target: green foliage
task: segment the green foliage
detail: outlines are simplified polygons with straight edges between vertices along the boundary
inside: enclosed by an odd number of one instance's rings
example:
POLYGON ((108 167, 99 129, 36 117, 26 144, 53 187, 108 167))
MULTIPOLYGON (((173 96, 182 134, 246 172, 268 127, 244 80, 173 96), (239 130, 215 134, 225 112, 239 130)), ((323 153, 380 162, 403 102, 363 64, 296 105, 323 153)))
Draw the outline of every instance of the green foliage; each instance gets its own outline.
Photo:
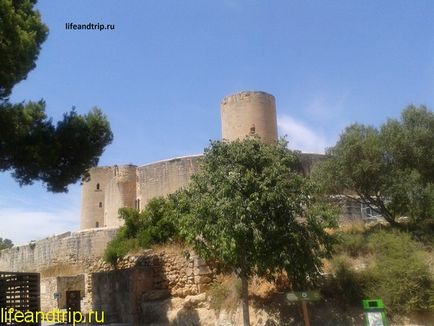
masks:
POLYGON ((371 256, 369 265, 366 269, 355 272, 351 267, 348 259, 344 252, 332 260, 333 277, 326 282, 322 290, 325 296, 335 298, 346 304, 360 304, 360 300, 366 298, 382 298, 386 308, 391 314, 402 315, 408 312, 434 310, 434 278, 427 263, 426 254, 421 248, 420 244, 411 239, 410 234, 388 230, 381 230, 365 235, 364 251, 369 251, 371 256))
POLYGON ((109 242, 105 250, 104 255, 104 260, 114 265, 118 259, 126 256, 129 252, 137 250, 138 246, 137 239, 131 239, 118 236, 113 239, 113 240, 109 242))
POLYGON ((364 297, 366 282, 366 274, 355 272, 351 267, 345 256, 337 256, 332 261, 333 271, 333 277, 326 281, 321 290, 324 297, 335 299, 346 305, 360 305, 361 301, 364 297))
POLYGON ((86 115, 78 115, 74 109, 64 115, 63 119, 54 125, 45 113, 45 101, 12 104, 7 100, 15 84, 26 78, 27 74, 33 69, 40 50, 41 44, 45 41, 48 31, 47 27, 41 22, 39 13, 34 8, 37 0, 0 0, 0 145, 0 171, 11 171, 15 179, 22 185, 31 184, 35 181, 41 181, 46 184, 48 190, 54 192, 67 192, 67 186, 81 179, 82 175, 87 176, 87 170, 98 164, 98 159, 107 145, 111 143, 113 136, 108 121, 97 107, 86 115))
POLYGON ((334 237, 326 232, 323 228, 335 226, 335 212, 313 195, 315 186, 300 174, 297 168, 299 164, 297 158, 287 147, 285 141, 270 145, 262 142, 257 138, 252 137, 242 141, 226 142, 215 141, 207 148, 198 173, 193 176, 188 188, 184 193, 183 201, 188 203, 188 207, 182 215, 180 232, 202 258, 218 261, 220 268, 234 271, 239 277, 263 276, 271 279, 277 271, 285 270, 292 281, 293 287, 304 288, 318 279, 322 265, 321 258, 329 256, 334 237))
POLYGON ((11 240, 10 239, 6 239, 0 238, 0 250, 7 249, 13 247, 13 244, 11 240))
POLYGON ((109 123, 106 118, 99 109, 95 108, 89 113, 82 116, 77 114, 74 109, 65 115, 63 119, 55 127, 45 113, 45 103, 42 101, 17 104, 6 103, 0 106, 0 126, 2 126, 0 133, 0 171, 12 170, 14 178, 22 185, 32 184, 36 179, 45 183, 49 191, 58 192, 67 191, 67 186, 79 180, 87 170, 98 163, 98 159, 107 145, 111 143, 113 137, 109 123))
POLYGON ((338 234, 339 241, 335 247, 335 251, 338 253, 345 253, 350 256, 354 258, 358 256, 367 254, 370 250, 367 244, 367 240, 365 235, 360 233, 347 233, 343 232, 338 234))
POLYGON ((319 164, 313 174, 324 192, 330 194, 348 194, 355 195, 357 199, 382 215, 392 225, 397 226, 396 219, 401 216, 409 216, 414 223, 433 223, 434 217, 434 114, 423 106, 417 107, 409 106, 402 113, 400 120, 390 119, 378 129, 373 127, 356 124, 347 127, 335 146, 328 150, 329 159, 319 164))
POLYGON ((166 198, 160 197, 155 198, 149 201, 145 209, 141 212, 131 208, 123 208, 119 210, 120 218, 124 220, 124 225, 120 228, 116 237, 109 243, 105 252, 105 260, 113 264, 117 259, 125 256, 128 252, 142 248, 148 248, 154 244, 160 244, 179 239, 177 223, 178 218, 177 213, 174 209, 178 194, 174 194, 166 198))
POLYGON ((370 236, 369 245, 376 250, 376 256, 374 264, 368 269, 367 274, 371 280, 366 289, 366 296, 372 298, 373 296, 382 298, 386 306, 391 312, 398 313, 404 313, 412 311, 434 309, 434 281, 433 276, 426 261, 424 253, 416 243, 412 241, 410 235, 396 232, 387 232, 381 231, 370 236))
POLYGON ((28 72, 32 70, 35 66, 35 62, 40 52, 41 45, 46 39, 48 32, 48 27, 41 22, 39 11, 33 10, 37 0, 0 0, 0 11, 1 15, 0 22, 0 101, 10 95, 13 86, 27 77, 28 72))
POLYGON ((173 200, 159 197, 161 198, 152 199, 148 204, 145 209, 140 215, 140 219, 142 224, 138 231, 137 238, 141 247, 146 248, 153 244, 165 243, 176 238, 177 237, 178 229, 176 225, 176 216, 174 210, 174 204, 173 200))

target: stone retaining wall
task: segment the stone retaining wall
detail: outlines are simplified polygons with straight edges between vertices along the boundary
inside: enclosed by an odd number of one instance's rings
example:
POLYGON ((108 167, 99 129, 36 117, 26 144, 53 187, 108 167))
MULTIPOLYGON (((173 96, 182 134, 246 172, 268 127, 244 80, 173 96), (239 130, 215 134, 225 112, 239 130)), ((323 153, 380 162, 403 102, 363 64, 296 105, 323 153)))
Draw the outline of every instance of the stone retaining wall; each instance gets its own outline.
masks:
POLYGON ((184 256, 177 252, 164 251, 158 252, 149 250, 139 256, 128 257, 118 262, 116 269, 107 265, 95 266, 97 270, 103 270, 88 275, 88 280, 86 284, 86 295, 85 299, 87 307, 97 311, 104 311, 107 322, 122 322, 138 325, 145 314, 142 310, 143 302, 150 302, 179 297, 183 298, 204 292, 214 279, 214 275, 206 263, 195 254, 190 251, 190 256, 184 256))
POLYGON ((65 274, 73 275, 84 271, 89 263, 102 257, 107 244, 116 234, 118 228, 102 228, 98 229, 85 230, 77 232, 69 232, 40 240, 27 245, 12 247, 12 248, 0 251, 0 270, 12 272, 42 272, 53 269, 52 276, 57 276, 65 274), (55 270, 55 266, 64 266, 63 270, 55 270))

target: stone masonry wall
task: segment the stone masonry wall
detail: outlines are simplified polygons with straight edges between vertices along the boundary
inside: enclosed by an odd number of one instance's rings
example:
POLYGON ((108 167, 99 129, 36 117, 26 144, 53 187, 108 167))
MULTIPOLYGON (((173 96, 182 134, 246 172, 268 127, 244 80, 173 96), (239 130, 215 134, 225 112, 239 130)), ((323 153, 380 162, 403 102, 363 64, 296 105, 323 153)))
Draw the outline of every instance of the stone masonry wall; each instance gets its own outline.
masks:
POLYGON ((102 258, 107 243, 115 236, 117 228, 110 229, 106 228, 80 231, 51 237, 26 245, 0 251, 0 270, 22 272, 41 272, 41 307, 43 311, 48 311, 54 308, 64 308, 65 304, 64 299, 66 290, 79 290, 82 294, 82 312, 86 313, 91 309, 102 309, 113 314, 113 320, 123 320, 124 313, 129 309, 140 309, 141 302, 171 297, 183 297, 203 292, 213 280, 213 274, 206 264, 197 255, 190 251, 181 252, 179 248, 171 248, 167 246, 160 250, 147 250, 136 256, 129 256, 118 261, 115 266, 105 263, 102 258), (53 293, 60 293, 62 298, 58 301, 53 297, 53 293))
POLYGON ((201 159, 202 155, 190 155, 192 156, 181 157, 148 164, 141 166, 137 168, 137 197, 140 201, 140 208, 143 209, 148 201, 153 198, 160 196, 165 196, 174 192, 188 184, 193 174, 197 172, 200 159, 201 159))
POLYGON ((51 310, 52 309, 57 307, 57 301, 55 297, 54 299, 54 293, 58 292, 58 285, 57 278, 55 277, 49 277, 45 278, 41 278, 40 294, 41 304, 41 310, 45 312, 47 312, 51 310))
POLYGON ((101 262, 93 268, 100 271, 88 275, 85 305, 97 311, 104 311, 107 322, 119 322, 135 324, 141 324, 141 318, 147 314, 143 310, 143 302, 153 302, 169 298, 186 297, 204 292, 214 279, 214 275, 205 262, 192 252, 188 255, 182 255, 180 251, 159 251, 148 250, 139 256, 131 256, 119 261, 115 269, 111 266, 101 262))
POLYGON ((64 234, 46 238, 29 244, 0 251, 0 270, 14 272, 42 272, 42 277, 47 276, 76 275, 86 270, 86 266, 103 256, 106 245, 116 234, 118 228, 105 228, 103 229, 94 229, 76 232, 68 232, 64 234))

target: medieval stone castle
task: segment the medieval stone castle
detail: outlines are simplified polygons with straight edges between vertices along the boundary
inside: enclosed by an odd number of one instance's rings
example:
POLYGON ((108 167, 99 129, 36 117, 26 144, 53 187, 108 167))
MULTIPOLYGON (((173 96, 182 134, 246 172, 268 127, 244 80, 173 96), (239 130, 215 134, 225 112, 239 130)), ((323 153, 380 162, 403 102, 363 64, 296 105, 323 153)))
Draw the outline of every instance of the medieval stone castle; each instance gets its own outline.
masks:
MULTIPOLYGON (((92 168, 90 172, 90 180, 83 185, 82 192, 81 220, 80 229, 120 226, 122 222, 118 217, 118 209, 122 207, 132 207, 141 210, 151 198, 163 196, 174 192, 188 183, 192 175, 197 171, 200 155, 191 155, 147 164, 140 166, 128 165, 92 168)), ((225 97, 221 103, 221 115, 222 139, 229 141, 246 137, 247 135, 256 134, 265 142, 270 143, 277 141, 277 124, 275 99, 272 95, 262 92, 242 92, 225 97)), ((317 154, 299 154, 304 170, 308 173, 313 162, 317 161, 322 156, 317 154)))
MULTIPOLYGON (((135 257, 130 256, 113 266, 107 264, 101 259, 108 242, 114 238, 122 222, 118 217, 118 208, 129 207, 143 209, 148 201, 154 197, 167 195, 188 184, 191 177, 198 169, 201 155, 191 155, 147 164, 140 166, 128 165, 92 168, 90 172, 90 179, 82 186, 81 221, 79 231, 69 232, 0 251, 0 272, 35 272, 40 274, 40 299, 42 312, 54 309, 70 309, 88 312, 92 309, 106 312, 107 322, 126 322, 132 325, 146 325, 153 318, 171 315, 170 322, 184 314, 183 304, 191 304, 191 296, 200 296, 213 281, 213 274, 205 263, 193 251, 188 255, 166 251, 161 252, 150 250, 135 257), (182 303, 168 311, 166 300, 182 303), (160 305, 160 312, 156 314, 155 305, 160 305)), ((221 103, 222 139, 229 141, 256 134, 265 142, 271 143, 277 141, 277 128, 275 98, 265 92, 241 92, 224 98, 221 103)), ((312 166, 323 155, 299 153, 303 173, 309 174, 312 166)), ((348 205, 344 208, 343 215, 361 217, 361 207, 348 205)))

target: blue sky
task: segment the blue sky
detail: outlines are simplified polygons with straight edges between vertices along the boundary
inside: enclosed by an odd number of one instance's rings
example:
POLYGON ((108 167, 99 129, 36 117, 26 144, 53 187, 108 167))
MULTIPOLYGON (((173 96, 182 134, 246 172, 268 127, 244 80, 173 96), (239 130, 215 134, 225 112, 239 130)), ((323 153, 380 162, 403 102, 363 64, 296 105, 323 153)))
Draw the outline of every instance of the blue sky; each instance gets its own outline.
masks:
MULTIPOLYGON (((242 90, 261 90, 273 94, 276 98, 280 135, 287 135, 291 147, 310 152, 322 152, 325 147, 333 145, 344 127, 353 122, 378 125, 391 117, 397 117, 407 104, 424 104, 432 109, 434 102, 434 1, 249 1, 223 0, 219 1, 107 0, 39 0, 38 8, 50 31, 34 70, 13 90, 12 101, 46 99, 48 115, 56 121, 74 105, 81 114, 96 106, 101 107, 111 122, 114 139, 101 158, 100 165, 131 163, 138 165, 171 157, 202 152, 210 139, 220 139, 219 103, 224 96, 242 90), (115 24, 115 30, 65 30, 65 22, 115 24)), ((80 189, 79 184, 71 186, 68 194, 50 194, 40 183, 20 188, 7 172, 0 175, 0 237, 7 237, 19 244, 79 227, 80 189)))

